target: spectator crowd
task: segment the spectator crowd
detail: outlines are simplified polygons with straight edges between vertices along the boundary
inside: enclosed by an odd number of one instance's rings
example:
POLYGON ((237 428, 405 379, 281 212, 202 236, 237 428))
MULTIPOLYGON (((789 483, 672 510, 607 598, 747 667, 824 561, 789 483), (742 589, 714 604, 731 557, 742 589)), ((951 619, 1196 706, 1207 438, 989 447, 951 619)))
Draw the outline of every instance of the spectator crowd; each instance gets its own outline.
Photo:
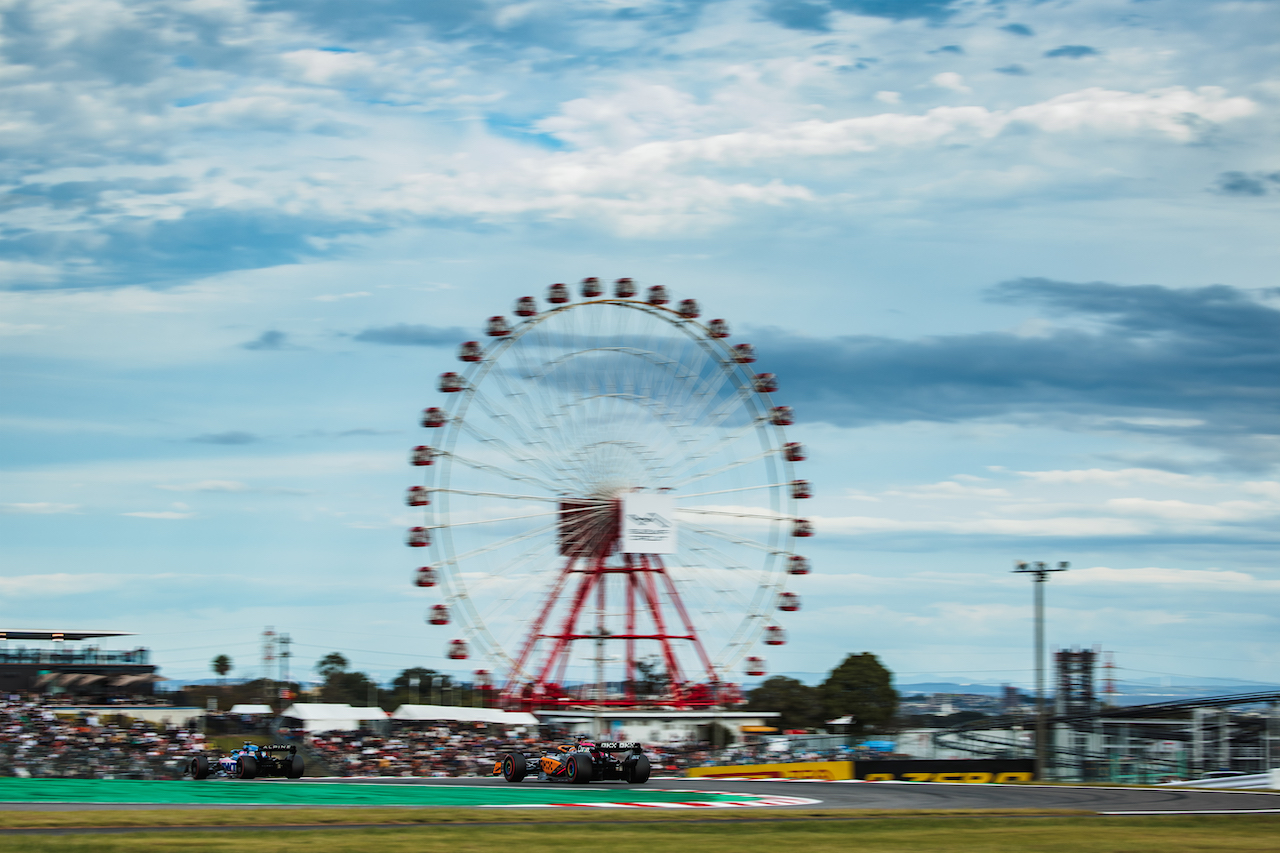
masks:
POLYGON ((95 713, 54 714, 58 707, 11 695, 0 700, 0 776, 86 778, 159 779, 180 777, 185 763, 193 752, 203 748, 203 736, 195 731, 183 728, 166 728, 95 713))
MULTIPOLYGON (((0 698, 0 776, 123 779, 179 779, 192 754, 210 749, 210 741, 195 726, 147 723, 110 711, 76 709, 12 695, 0 698)), ((271 740, 298 740, 309 766, 308 775, 429 777, 489 775, 502 752, 515 749, 532 756, 572 739, 566 734, 544 730, 541 740, 516 730, 499 735, 486 726, 469 723, 399 724, 388 732, 276 733, 271 740)), ((656 774, 676 774, 688 767, 725 762, 726 753, 714 754, 705 744, 645 745, 656 774)), ((747 755, 734 753, 731 757, 740 761, 747 755)))

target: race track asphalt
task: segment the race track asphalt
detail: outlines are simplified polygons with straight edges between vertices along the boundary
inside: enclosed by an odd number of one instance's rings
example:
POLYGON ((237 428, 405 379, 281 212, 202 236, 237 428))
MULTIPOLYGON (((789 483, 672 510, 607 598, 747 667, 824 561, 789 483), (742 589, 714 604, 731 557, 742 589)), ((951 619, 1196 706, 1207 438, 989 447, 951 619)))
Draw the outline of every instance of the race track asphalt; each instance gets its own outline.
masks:
MULTIPOLYGON (((919 810, 970 809, 1084 810, 1104 814, 1139 814, 1280 812, 1280 794, 1255 791, 1231 791, 1154 788, 1119 788, 1057 785, 1053 786, 899 782, 794 782, 767 780, 735 781, 720 779, 654 778, 643 788, 655 790, 723 792, 761 796, 801 797, 820 802, 794 808, 815 809, 919 810)), ((317 782, 450 787, 454 786, 510 788, 502 779, 469 777, 432 779, 417 778, 317 779, 292 782, 280 780, 246 782, 222 781, 208 783, 174 782, 165 784, 270 785, 305 785, 317 782)), ((57 810, 159 808, 190 808, 194 806, 62 802, 58 803, 0 803, 0 810, 57 810)), ((610 789, 618 791, 617 801, 626 801, 631 786, 620 783, 592 783, 589 788, 597 796, 610 789)), ((526 780, 521 788, 548 784, 526 780)), ((789 806, 771 806, 768 811, 785 810, 789 806)), ((561 792, 570 786, 554 785, 561 792)))

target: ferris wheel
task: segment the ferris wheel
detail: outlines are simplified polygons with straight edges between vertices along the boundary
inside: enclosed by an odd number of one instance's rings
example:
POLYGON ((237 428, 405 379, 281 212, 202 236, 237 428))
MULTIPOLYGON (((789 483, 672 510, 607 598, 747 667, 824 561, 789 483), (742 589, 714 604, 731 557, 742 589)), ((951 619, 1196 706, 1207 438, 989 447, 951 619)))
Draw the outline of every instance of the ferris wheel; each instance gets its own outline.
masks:
POLYGON ((526 707, 573 700, 573 685, 591 685, 596 703, 696 706, 734 702, 739 664, 753 677, 766 672, 755 646, 785 644, 781 615, 800 609, 800 598, 786 583, 810 570, 795 544, 814 531, 796 509, 811 489, 793 470, 806 451, 784 435, 793 411, 773 401, 779 385, 773 373, 755 373, 753 346, 731 343, 726 320, 701 321, 696 300, 673 302, 661 284, 641 291, 631 279, 618 279, 609 294, 599 279, 587 278, 577 302, 566 284, 551 285, 545 310, 529 295, 515 300, 514 321, 492 315, 484 328, 491 342, 463 341, 457 354, 463 367, 438 378, 445 404, 425 409, 421 422, 428 439, 412 451, 411 462, 425 473, 425 483, 409 488, 407 503, 423 510, 423 521, 408 531, 408 545, 426 551, 413 582, 438 598, 426 611, 429 624, 449 627, 446 648, 449 659, 480 658, 498 671, 503 705, 526 707))

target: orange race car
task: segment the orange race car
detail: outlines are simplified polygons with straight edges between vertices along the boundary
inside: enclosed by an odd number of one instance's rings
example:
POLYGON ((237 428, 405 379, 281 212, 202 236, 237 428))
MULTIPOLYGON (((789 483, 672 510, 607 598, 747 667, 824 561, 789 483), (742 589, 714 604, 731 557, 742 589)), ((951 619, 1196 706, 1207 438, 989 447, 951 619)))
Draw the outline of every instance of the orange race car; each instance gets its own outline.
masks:
POLYGON ((592 781, 616 780, 639 785, 648 781, 651 771, 650 759, 644 754, 640 742, 592 742, 579 738, 574 745, 561 745, 547 751, 539 758, 529 758, 519 752, 507 752, 496 762, 491 775, 502 775, 508 782, 516 783, 536 773, 540 781, 559 781, 583 784, 592 781), (621 757, 615 753, 630 753, 621 757))

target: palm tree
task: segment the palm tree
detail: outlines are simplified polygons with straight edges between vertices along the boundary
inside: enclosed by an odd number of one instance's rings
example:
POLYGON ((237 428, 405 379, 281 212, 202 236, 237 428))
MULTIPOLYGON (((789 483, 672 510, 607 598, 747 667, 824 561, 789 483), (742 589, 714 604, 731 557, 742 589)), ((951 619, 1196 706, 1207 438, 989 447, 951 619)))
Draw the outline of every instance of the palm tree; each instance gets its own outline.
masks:
POLYGON ((211 663, 212 670, 219 676, 220 686, 225 686, 225 676, 233 669, 233 663, 231 658, 225 654, 220 654, 213 659, 211 663))

